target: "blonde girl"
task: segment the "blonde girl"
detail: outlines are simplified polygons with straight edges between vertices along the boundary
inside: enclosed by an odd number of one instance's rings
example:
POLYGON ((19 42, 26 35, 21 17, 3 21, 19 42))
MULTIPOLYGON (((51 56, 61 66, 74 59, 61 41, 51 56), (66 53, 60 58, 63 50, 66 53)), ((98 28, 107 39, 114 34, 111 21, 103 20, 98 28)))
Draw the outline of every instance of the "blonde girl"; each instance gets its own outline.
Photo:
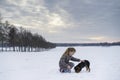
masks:
POLYGON ((73 56, 76 51, 75 48, 67 48, 66 50, 60 59, 59 63, 60 71, 60 72, 65 73, 70 73, 72 68, 74 65, 74 63, 68 61, 70 61, 70 60, 79 62, 83 60, 78 59, 74 57, 73 56))

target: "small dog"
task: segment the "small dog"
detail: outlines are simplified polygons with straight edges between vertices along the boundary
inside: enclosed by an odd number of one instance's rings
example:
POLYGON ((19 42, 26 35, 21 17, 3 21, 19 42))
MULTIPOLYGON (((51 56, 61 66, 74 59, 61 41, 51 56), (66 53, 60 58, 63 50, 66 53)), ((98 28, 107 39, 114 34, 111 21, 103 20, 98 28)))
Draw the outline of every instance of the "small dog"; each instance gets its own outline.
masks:
POLYGON ((79 64, 74 67, 75 72, 78 73, 82 70, 82 68, 86 67, 86 71, 90 72, 90 62, 88 60, 84 60, 84 62, 80 62, 79 64))

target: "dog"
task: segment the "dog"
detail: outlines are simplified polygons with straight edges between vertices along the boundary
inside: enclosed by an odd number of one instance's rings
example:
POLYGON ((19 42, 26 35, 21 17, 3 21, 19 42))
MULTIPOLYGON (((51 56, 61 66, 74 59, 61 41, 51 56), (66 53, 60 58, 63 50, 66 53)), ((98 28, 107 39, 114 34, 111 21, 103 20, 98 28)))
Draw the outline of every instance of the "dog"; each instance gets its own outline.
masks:
POLYGON ((90 62, 88 60, 84 60, 84 62, 80 62, 79 64, 74 67, 75 72, 78 73, 82 70, 82 68, 86 67, 86 71, 90 72, 90 62))

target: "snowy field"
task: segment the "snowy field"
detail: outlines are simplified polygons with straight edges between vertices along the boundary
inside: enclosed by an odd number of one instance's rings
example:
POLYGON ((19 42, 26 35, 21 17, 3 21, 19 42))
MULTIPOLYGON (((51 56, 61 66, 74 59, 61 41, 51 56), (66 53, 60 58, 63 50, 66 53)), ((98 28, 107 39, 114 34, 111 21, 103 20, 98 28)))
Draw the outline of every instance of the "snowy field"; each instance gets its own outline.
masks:
MULTIPOLYGON (((57 70, 59 69, 58 63, 61 56, 63 54, 67 47, 58 47, 54 49, 48 51, 40 52, 4 52, 0 52, 0 80, 120 80, 120 47, 115 46, 113 47, 75 47, 77 52, 75 53, 74 57, 82 59, 86 59, 90 61, 91 65, 91 72, 86 72, 84 68, 80 73, 75 73, 73 69, 72 68, 72 73, 61 73, 57 70)), ((75 62, 73 63, 77 64, 79 63, 75 62)))

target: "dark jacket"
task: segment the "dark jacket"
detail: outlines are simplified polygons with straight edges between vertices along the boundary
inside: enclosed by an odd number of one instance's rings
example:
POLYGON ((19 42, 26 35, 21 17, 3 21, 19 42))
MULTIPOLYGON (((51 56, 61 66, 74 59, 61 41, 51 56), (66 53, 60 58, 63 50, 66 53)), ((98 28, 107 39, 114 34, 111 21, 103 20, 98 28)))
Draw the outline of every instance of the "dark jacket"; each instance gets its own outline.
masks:
POLYGON ((72 56, 67 55, 63 55, 60 59, 59 64, 60 68, 67 68, 70 60, 79 62, 81 60, 76 58, 75 58, 72 56))

